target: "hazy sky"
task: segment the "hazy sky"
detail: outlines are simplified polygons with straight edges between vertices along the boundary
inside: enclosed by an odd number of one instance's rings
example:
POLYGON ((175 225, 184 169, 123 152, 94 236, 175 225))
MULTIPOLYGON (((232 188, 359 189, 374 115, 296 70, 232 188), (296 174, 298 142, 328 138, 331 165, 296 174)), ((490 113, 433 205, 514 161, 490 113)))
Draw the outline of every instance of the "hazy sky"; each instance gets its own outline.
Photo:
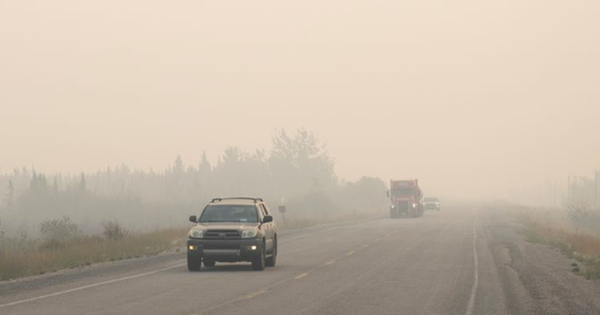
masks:
POLYGON ((236 1, 102 1, 58 0, 48 1, 0 0, 0 172, 7 172, 17 167, 34 165, 41 172, 86 172, 123 163, 133 167, 163 169, 180 153, 187 164, 197 164, 204 149, 213 161, 228 146, 238 146, 245 150, 269 147, 271 134, 280 127, 291 131, 301 127, 311 130, 327 144, 339 175, 352 181, 363 174, 388 178, 419 177, 423 186, 444 194, 468 195, 470 191, 503 197, 510 187, 521 188, 564 178, 569 174, 587 175, 600 165, 600 1, 505 0, 501 1, 434 0, 236 1))

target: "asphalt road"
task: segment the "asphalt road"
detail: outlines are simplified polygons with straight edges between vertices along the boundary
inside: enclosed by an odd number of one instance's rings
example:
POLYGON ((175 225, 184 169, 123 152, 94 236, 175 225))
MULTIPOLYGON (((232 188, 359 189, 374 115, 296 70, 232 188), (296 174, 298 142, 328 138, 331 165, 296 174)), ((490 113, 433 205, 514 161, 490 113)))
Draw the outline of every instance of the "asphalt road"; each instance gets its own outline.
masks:
POLYGON ((598 282, 586 280, 569 272, 569 260, 549 248, 524 242, 516 227, 497 211, 470 206, 444 207, 441 212, 429 212, 417 219, 378 219, 340 223, 303 230, 281 232, 277 266, 263 271, 252 271, 249 264, 221 264, 195 273, 187 272, 184 252, 100 265, 16 281, 0 283, 0 314, 78 314, 302 314, 579 314, 600 314, 600 286, 598 282))

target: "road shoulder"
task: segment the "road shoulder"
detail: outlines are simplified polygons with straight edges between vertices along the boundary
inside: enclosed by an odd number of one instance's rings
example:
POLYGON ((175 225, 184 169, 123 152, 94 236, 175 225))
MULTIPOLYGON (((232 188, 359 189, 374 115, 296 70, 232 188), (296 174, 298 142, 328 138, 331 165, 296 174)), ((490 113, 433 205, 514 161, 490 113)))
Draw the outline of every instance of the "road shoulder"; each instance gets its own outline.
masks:
POLYGON ((588 280, 571 272, 572 264, 576 262, 547 245, 527 242, 523 232, 525 228, 519 221, 518 217, 507 213, 499 209, 489 209, 484 212, 486 223, 485 227, 487 236, 486 241, 497 269, 498 276, 510 313, 519 314, 600 314, 600 280, 588 280))

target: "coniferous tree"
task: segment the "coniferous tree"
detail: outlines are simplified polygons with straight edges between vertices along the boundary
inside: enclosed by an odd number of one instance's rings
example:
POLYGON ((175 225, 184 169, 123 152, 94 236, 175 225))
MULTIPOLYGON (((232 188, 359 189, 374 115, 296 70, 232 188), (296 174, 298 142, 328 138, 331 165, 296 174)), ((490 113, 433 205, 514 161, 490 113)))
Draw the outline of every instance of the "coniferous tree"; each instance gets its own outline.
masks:
POLYGON ((8 186, 7 188, 7 192, 4 198, 4 207, 6 211, 12 211, 14 200, 13 202, 14 194, 14 186, 12 180, 9 180, 8 186))

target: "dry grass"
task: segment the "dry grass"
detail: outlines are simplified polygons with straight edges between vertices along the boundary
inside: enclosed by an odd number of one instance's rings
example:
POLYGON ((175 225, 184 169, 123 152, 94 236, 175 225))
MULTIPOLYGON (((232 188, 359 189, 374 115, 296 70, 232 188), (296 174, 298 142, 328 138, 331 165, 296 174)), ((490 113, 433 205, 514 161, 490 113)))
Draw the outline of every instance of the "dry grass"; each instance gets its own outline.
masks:
POLYGON ((0 280, 5 280, 57 271, 62 269, 75 268, 102 262, 120 260, 157 254, 178 246, 183 246, 188 228, 184 229, 172 229, 128 235, 115 241, 99 236, 82 236, 58 248, 44 248, 39 241, 23 239, 15 239, 3 238, 0 250, 0 280))
POLYGON ((580 270, 575 267, 574 271, 581 274, 587 278, 600 278, 600 239, 594 235, 579 230, 564 223, 550 221, 529 216, 526 216, 525 221, 528 227, 527 236, 528 240, 534 242, 548 244, 556 248, 560 249, 563 254, 575 259, 585 265, 585 270, 580 270))

